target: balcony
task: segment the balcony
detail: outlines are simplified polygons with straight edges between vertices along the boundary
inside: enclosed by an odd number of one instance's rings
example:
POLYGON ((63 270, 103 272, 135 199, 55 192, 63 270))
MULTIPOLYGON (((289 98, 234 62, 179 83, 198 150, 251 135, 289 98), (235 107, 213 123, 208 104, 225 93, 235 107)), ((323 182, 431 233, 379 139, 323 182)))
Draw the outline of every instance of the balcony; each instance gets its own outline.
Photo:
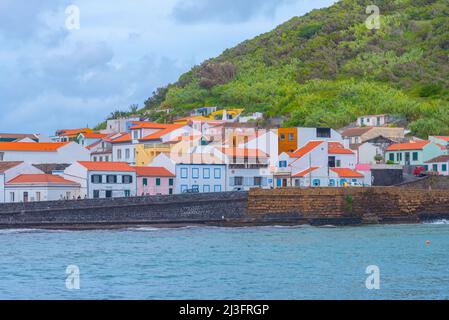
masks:
POLYGON ((144 150, 148 150, 160 152, 170 152, 171 148, 169 145, 159 143, 157 144, 144 144, 144 150))
POLYGON ((292 171, 292 168, 290 167, 275 167, 273 173, 276 175, 291 175, 292 171))

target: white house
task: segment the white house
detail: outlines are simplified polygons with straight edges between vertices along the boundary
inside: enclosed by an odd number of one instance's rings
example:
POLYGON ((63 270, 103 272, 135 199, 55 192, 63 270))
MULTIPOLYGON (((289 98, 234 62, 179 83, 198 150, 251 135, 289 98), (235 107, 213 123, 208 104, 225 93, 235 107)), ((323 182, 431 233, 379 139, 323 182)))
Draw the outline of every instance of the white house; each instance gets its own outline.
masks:
POLYGON ((86 197, 91 198, 102 198, 125 197, 136 196, 137 192, 136 179, 136 174, 135 169, 125 162, 76 162, 64 170, 63 177, 76 182, 80 184, 80 193, 82 198, 86 197))
POLYGON ((90 157, 89 151, 78 144, 74 142, 53 143, 21 142, 4 142, 0 144, 0 161, 21 161, 34 164, 51 163, 71 163, 77 161, 88 161, 90 157))
POLYGON ((365 176, 355 170, 357 163, 356 154, 351 150, 347 149, 339 142, 329 142, 321 140, 310 141, 301 148, 292 153, 282 153, 279 158, 278 164, 275 170, 275 185, 277 188, 293 186, 302 187, 318 186, 333 187, 338 187, 348 185, 365 185, 365 176))
POLYGON ((381 114, 377 115, 367 115, 359 117, 358 117, 357 121, 357 125, 358 127, 367 126, 377 127, 384 126, 392 122, 393 119, 394 118, 387 114, 381 114))
POLYGON ((132 117, 130 118, 125 118, 113 119, 107 120, 107 122, 106 129, 101 131, 102 133, 109 134, 120 132, 129 132, 129 130, 134 124, 134 122, 138 122, 140 119, 137 117, 132 117))
POLYGON ((449 176, 449 155, 442 155, 425 162, 425 166, 427 167, 428 171, 436 172, 440 175, 445 176, 449 176))
POLYGON ((104 134, 92 132, 88 132, 84 133, 81 133, 79 134, 77 139, 79 144, 84 147, 87 147, 99 141, 108 136, 107 134, 104 134))
POLYGON ((302 147, 310 141, 319 140, 323 141, 327 141, 338 142, 343 143, 343 139, 340 133, 333 129, 329 128, 311 128, 297 127, 297 140, 298 148, 302 147))
POLYGON ((4 203, 7 198, 5 188, 6 183, 21 174, 42 174, 43 172, 30 164, 23 162, 18 161, 14 162, 0 162, 0 203, 4 203))
POLYGON ((48 174, 20 174, 5 184, 5 198, 6 202, 23 202, 46 201, 51 201, 77 199, 80 195, 80 184, 66 179, 60 176, 48 174))
POLYGON ((277 130, 267 130, 263 129, 261 130, 257 130, 255 136, 247 142, 239 145, 240 148, 245 148, 245 147, 250 149, 259 150, 268 155, 270 164, 271 166, 275 166, 278 161, 279 151, 278 145, 279 141, 277 130))
POLYGON ((188 192, 190 191, 203 193, 218 192, 226 191, 226 164, 212 164, 192 163, 176 164, 176 193, 178 194, 188 192))

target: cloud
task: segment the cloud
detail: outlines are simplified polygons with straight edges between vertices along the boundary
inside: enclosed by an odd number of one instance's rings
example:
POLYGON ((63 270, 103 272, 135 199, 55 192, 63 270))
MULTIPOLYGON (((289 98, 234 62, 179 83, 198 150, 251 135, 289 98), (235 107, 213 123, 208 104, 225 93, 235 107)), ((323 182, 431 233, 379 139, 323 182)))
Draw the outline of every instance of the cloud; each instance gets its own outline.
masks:
POLYGON ((172 15, 177 22, 187 24, 191 24, 203 22, 237 23, 246 22, 255 16, 259 15, 270 16, 274 16, 278 7, 293 2, 289 0, 212 0, 179 0, 173 9, 172 15))
POLYGON ((6 38, 13 38, 23 40, 34 37, 45 29, 48 29, 47 18, 46 14, 53 12, 60 11, 68 2, 68 0, 37 0, 0 0, 0 34, 6 38))

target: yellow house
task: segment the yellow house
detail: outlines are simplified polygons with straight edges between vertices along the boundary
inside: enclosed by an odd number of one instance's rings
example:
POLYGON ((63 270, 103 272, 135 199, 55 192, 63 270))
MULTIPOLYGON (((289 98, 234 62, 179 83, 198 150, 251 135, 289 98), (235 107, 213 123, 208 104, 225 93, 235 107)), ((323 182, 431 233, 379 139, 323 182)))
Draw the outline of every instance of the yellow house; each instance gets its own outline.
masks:
POLYGON ((191 117, 186 117, 178 119, 173 122, 175 124, 182 125, 186 125, 191 121, 208 121, 211 119, 201 116, 189 116, 191 117))
POLYGON ((223 120, 223 116, 226 111, 227 117, 228 118, 224 120, 230 120, 234 119, 240 115, 244 110, 245 109, 221 109, 223 110, 219 110, 212 113, 208 116, 209 120, 223 120))
POLYGON ((175 140, 163 143, 141 144, 136 144, 136 166, 147 166, 151 164, 156 157, 163 153, 167 154, 169 157, 171 153, 180 155, 189 153, 190 149, 195 146, 198 146, 201 142, 201 136, 183 136, 175 140))

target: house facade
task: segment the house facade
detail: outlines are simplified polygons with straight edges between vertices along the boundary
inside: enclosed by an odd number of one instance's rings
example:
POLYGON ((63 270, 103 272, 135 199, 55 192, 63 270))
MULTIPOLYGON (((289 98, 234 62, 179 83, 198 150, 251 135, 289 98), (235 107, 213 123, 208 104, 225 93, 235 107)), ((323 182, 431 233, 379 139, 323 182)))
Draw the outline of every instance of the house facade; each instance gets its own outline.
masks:
POLYGON ((128 197, 137 195, 136 173, 134 168, 127 163, 123 162, 76 162, 64 170, 63 178, 76 182, 80 184, 80 194, 82 198, 86 197, 91 199, 102 198, 128 197))
POLYGON ((44 172, 35 167, 31 164, 19 161, 12 161, 10 162, 0 162, 0 203, 3 203, 10 199, 6 192, 6 183, 21 174, 43 174, 44 172))
POLYGON ((163 167, 133 167, 136 171, 137 181, 137 195, 140 196, 165 195, 169 195, 174 194, 175 190, 175 174, 169 171, 163 167))
POLYGON ((438 175, 447 176, 449 176, 449 155, 444 155, 437 157, 425 162, 424 166, 425 166, 426 171, 428 171, 438 173, 438 175))
POLYGON ((69 200, 80 198, 80 184, 66 179, 60 176, 48 174, 20 174, 6 183, 5 188, 5 198, 6 202, 31 202, 46 201, 69 200))
POLYGON ((176 188, 176 193, 179 194, 193 190, 201 193, 222 192, 226 191, 226 185, 227 177, 225 164, 208 164, 196 163, 190 164, 176 164, 176 180, 175 184, 176 188))
POLYGON ((390 163, 403 165, 408 166, 419 166, 424 165, 425 162, 437 157, 443 155, 447 154, 447 150, 442 146, 430 141, 424 140, 420 141, 414 141, 406 143, 394 144, 390 145, 386 150, 385 156, 385 160, 390 163))
POLYGON ((278 136, 279 140, 278 149, 278 153, 280 154, 284 152, 293 152, 306 144, 310 141, 314 141, 318 140, 339 142, 343 143, 342 135, 336 131, 330 128, 309 128, 300 127, 296 128, 282 128, 278 129, 278 136))

